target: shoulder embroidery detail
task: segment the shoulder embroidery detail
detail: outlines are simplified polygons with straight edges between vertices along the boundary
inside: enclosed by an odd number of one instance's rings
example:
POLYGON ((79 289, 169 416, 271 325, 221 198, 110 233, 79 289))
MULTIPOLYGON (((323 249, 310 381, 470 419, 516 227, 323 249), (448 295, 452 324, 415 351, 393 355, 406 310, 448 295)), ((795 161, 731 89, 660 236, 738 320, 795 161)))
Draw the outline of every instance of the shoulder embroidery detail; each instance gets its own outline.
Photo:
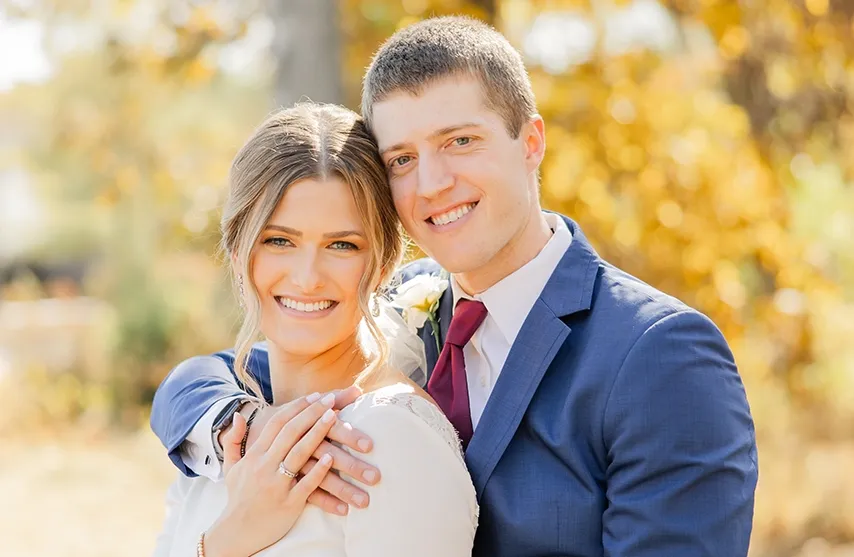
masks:
MULTIPOLYGON (((373 406, 395 406, 403 408, 415 415, 432 429, 437 432, 449 447, 464 468, 466 467, 462 444, 454 427, 440 409, 424 398, 412 393, 410 389, 403 391, 394 387, 390 387, 381 389, 370 394, 370 399, 366 394, 362 401, 373 406)), ((480 507, 474 500, 471 517, 472 523, 476 528, 479 521, 480 507)), ((473 483, 469 482, 472 499, 476 499, 475 489, 473 483)))
POLYGON ((445 415, 433 404, 422 397, 409 393, 383 393, 381 391, 375 394, 373 401, 374 405, 381 406, 390 405, 405 408, 423 421, 432 429, 438 433, 453 451, 459 460, 465 465, 464 456, 461 442, 456 431, 445 415))

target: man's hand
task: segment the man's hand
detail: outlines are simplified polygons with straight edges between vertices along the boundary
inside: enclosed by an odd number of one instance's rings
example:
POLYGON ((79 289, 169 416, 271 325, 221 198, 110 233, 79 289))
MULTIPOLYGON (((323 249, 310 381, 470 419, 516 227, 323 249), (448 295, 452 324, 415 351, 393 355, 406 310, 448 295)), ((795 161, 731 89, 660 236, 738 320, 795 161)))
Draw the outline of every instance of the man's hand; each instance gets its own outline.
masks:
MULTIPOLYGON (((322 456, 327 453, 333 456, 333 470, 338 473, 328 473, 318 489, 309 497, 308 502, 313 504, 332 514, 346 515, 351 504, 364 509, 369 503, 369 498, 367 493, 338 476, 342 473, 366 485, 374 485, 380 480, 380 474, 378 469, 354 457, 331 442, 348 447, 358 452, 367 453, 372 449, 372 440, 364 434, 339 420, 331 429, 326 439, 314 448, 313 456, 300 472, 304 475, 312 470, 322 456)), ((246 426, 246 418, 252 411, 251 407, 242 409, 239 416, 235 415, 232 425, 222 431, 220 437, 225 455, 224 474, 227 474, 234 462, 239 461, 240 445, 246 426)), ((258 412, 251 426, 246 445, 247 451, 258 438, 265 425, 276 412, 277 408, 267 407, 258 412)), ((362 393, 355 385, 349 388, 334 392, 336 398, 334 408, 339 410, 354 402, 362 393)), ((307 407, 315 400, 309 400, 307 396, 302 403, 307 407)))

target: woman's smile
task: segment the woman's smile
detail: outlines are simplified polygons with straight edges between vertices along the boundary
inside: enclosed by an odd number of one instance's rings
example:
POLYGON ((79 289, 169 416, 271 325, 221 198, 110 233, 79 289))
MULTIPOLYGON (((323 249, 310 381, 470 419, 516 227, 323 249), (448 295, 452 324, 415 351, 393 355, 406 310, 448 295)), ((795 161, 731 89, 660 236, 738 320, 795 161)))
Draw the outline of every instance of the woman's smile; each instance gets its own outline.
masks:
POLYGON ((338 305, 336 301, 327 299, 315 300, 303 300, 294 297, 280 296, 274 296, 275 301, 279 307, 286 315, 302 319, 317 319, 325 317, 335 310, 338 305))

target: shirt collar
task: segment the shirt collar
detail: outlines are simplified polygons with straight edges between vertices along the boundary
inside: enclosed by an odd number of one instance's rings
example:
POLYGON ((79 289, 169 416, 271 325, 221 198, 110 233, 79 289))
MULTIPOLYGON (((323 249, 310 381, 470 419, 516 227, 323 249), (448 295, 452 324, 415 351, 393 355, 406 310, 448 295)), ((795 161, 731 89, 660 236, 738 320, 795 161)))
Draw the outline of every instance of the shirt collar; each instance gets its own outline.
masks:
POLYGON ((488 289, 474 296, 467 295, 452 276, 451 280, 454 308, 461 297, 481 301, 486 307, 490 316, 496 323, 509 344, 513 344, 526 318, 572 241, 572 235, 563 219, 557 214, 543 212, 544 216, 553 233, 544 248, 529 262, 488 289))

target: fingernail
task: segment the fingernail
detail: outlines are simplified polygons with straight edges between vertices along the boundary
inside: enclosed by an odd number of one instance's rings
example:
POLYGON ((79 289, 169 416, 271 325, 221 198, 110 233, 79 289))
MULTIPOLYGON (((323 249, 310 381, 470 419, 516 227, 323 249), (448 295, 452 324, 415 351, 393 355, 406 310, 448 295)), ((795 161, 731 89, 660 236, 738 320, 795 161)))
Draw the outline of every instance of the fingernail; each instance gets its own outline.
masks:
POLYGON ((348 507, 348 506, 342 503, 337 506, 337 511, 342 515, 347 515, 348 507))
POLYGON ((332 457, 331 455, 327 453, 322 456, 320 460, 320 463, 325 466, 328 465, 332 462, 332 457))
POLYGON ((317 392, 311 394, 306 397, 306 401, 311 404, 315 403, 316 402, 320 399, 321 395, 317 392))
POLYGON ((335 396, 333 393, 329 393, 321 399, 321 403, 326 406, 332 406, 335 400, 335 396))
POLYGON ((320 420, 324 423, 330 423, 335 417, 335 412, 330 408, 325 411, 320 420))
POLYGON ((360 439, 357 443, 358 448, 362 451, 366 452, 370 450, 370 443, 368 440, 364 439, 360 439))
POLYGON ((375 471, 371 470, 365 470, 362 475, 365 480, 371 484, 375 482, 377 478, 377 474, 375 471))
POLYGON ((355 494, 352 498, 354 503, 360 508, 362 508, 366 506, 367 500, 366 496, 361 494, 355 494))

